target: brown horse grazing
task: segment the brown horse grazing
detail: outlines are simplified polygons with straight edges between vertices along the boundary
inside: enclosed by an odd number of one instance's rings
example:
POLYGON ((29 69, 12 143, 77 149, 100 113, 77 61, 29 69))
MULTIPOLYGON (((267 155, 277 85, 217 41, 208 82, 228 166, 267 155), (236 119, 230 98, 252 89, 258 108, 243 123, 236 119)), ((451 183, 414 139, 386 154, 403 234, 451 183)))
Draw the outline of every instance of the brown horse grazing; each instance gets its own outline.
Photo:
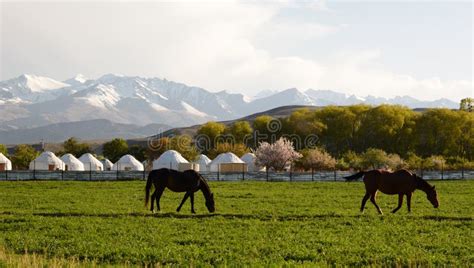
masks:
POLYGON ((380 207, 376 204, 376 196, 378 189, 383 193, 391 195, 398 194, 399 197, 398 202, 398 206, 392 210, 393 214, 401 208, 403 201, 403 195, 407 195, 407 203, 408 211, 411 212, 411 198, 413 193, 417 188, 423 191, 427 194, 427 198, 435 208, 438 208, 439 204, 435 187, 430 185, 424 180, 415 174, 413 174, 406 170, 403 169, 393 172, 382 170, 363 171, 350 176, 344 177, 347 181, 352 181, 364 177, 363 181, 366 189, 366 193, 362 200, 360 211, 363 212, 366 203, 369 198, 376 208, 379 213, 382 214, 380 207))
POLYGON ((211 213, 215 211, 214 197, 205 179, 197 172, 193 170, 189 170, 182 172, 171 169, 162 168, 157 170, 153 170, 149 173, 146 187, 145 206, 148 207, 149 195, 152 185, 154 185, 155 190, 151 197, 151 211, 154 212, 154 201, 156 198, 157 210, 160 211, 160 199, 166 187, 175 192, 186 192, 182 201, 177 210, 178 213, 189 196, 191 200, 191 212, 195 214, 194 205, 194 193, 201 189, 206 201, 206 206, 211 213))

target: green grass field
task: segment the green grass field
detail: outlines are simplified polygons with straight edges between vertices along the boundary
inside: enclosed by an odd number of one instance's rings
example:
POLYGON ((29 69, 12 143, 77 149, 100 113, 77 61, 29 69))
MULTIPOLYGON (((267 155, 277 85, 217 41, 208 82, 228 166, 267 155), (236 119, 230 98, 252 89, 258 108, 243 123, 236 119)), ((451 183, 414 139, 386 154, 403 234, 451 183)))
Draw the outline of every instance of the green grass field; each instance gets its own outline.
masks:
POLYGON ((364 214, 359 213, 360 202, 364 192, 362 183, 328 182, 301 183, 233 182, 211 182, 211 187, 215 194, 217 213, 207 214, 202 194, 197 195, 196 215, 190 214, 190 204, 186 203, 180 214, 174 212, 183 195, 166 190, 161 203, 163 212, 152 215, 143 205, 145 181, 113 182, 0 182, 0 266, 59 266, 70 264, 125 264, 244 265, 271 265, 300 264, 321 266, 332 265, 395 265, 472 266, 474 262, 473 212, 474 200, 474 180, 468 181, 438 181, 433 183, 437 186, 441 207, 434 210, 421 191, 415 191, 411 215, 404 206, 397 214, 389 213, 397 204, 397 196, 379 195, 379 203, 386 215, 379 216, 370 201, 364 214))

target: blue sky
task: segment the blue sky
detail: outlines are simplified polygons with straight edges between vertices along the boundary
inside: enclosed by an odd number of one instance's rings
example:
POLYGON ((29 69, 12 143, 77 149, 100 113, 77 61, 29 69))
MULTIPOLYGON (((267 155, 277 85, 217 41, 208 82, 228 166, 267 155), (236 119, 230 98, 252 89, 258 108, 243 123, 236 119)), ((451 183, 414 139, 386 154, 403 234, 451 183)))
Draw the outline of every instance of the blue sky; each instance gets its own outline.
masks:
POLYGON ((361 96, 370 95, 388 97, 406 95, 429 100, 445 97, 456 101, 463 97, 473 96, 473 59, 472 48, 473 26, 473 3, 466 1, 422 2, 404 1, 393 2, 381 1, 215 1, 150 2, 35 2, 1 2, 0 79, 4 80, 27 72, 63 80, 80 73, 92 78, 108 73, 164 78, 202 87, 212 91, 226 90, 252 95, 261 90, 281 90, 293 87, 301 89, 329 89, 361 96))

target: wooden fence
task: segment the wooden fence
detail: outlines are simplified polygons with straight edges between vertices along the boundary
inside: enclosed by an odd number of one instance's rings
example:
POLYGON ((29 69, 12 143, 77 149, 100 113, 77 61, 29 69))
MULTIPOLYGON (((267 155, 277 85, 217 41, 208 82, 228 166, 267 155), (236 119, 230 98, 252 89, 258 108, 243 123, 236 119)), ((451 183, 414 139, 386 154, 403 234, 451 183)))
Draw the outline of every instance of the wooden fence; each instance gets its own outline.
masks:
MULTIPOLYGON (((46 171, 32 170, 18 171, 0 171, 0 181, 46 180, 69 181, 108 181, 131 180, 145 180, 149 172, 141 171, 46 171)), ((355 173, 355 171, 335 171, 301 172, 244 172, 200 172, 207 179, 213 181, 240 181, 244 180, 261 181, 344 181, 343 177, 355 173)), ((439 179, 474 179, 474 170, 454 171, 450 170, 436 171, 431 171, 415 172, 419 175, 428 180, 439 179)))

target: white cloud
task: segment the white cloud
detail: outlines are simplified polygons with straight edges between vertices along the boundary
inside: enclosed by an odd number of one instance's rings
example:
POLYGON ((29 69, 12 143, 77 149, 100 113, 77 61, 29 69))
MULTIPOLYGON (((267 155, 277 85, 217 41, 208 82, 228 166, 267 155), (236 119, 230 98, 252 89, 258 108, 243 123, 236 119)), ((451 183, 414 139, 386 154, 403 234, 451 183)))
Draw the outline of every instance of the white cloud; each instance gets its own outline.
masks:
POLYGON ((434 77, 423 79, 418 79, 408 74, 395 73, 388 70, 381 64, 378 61, 381 56, 380 50, 365 51, 349 53, 343 53, 332 62, 325 65, 327 69, 318 82, 319 86, 325 88, 333 88, 342 89, 349 93, 362 96, 369 95, 390 97, 407 95, 424 100, 432 100, 440 98, 448 98, 454 100, 458 100, 465 97, 473 96, 474 89, 474 85, 472 81, 462 80, 450 80, 446 81, 442 80, 438 77, 434 77))
MULTIPOLYGON (((255 45, 255 38, 265 38, 274 42, 298 43, 338 34, 342 26, 287 19, 283 20, 277 19, 281 8, 302 3, 290 1, 279 1, 262 3, 230 1, 181 2, 107 3, 54 3, 31 4, 2 3, 2 40, 1 77, 5 79, 23 73, 34 73, 63 79, 81 73, 93 78, 109 72, 133 75, 162 77, 214 90, 226 89, 254 95, 256 90, 271 89, 283 89, 293 87, 334 89, 360 95, 392 96, 397 95, 409 95, 423 99, 446 97, 456 100, 467 95, 472 95, 473 86, 472 81, 444 81, 439 78, 417 79, 411 75, 394 73, 381 64, 382 49, 343 53, 322 59, 304 57, 298 50, 289 55, 275 54, 255 45)), ((317 12, 327 12, 325 1, 303 2, 317 12)))

